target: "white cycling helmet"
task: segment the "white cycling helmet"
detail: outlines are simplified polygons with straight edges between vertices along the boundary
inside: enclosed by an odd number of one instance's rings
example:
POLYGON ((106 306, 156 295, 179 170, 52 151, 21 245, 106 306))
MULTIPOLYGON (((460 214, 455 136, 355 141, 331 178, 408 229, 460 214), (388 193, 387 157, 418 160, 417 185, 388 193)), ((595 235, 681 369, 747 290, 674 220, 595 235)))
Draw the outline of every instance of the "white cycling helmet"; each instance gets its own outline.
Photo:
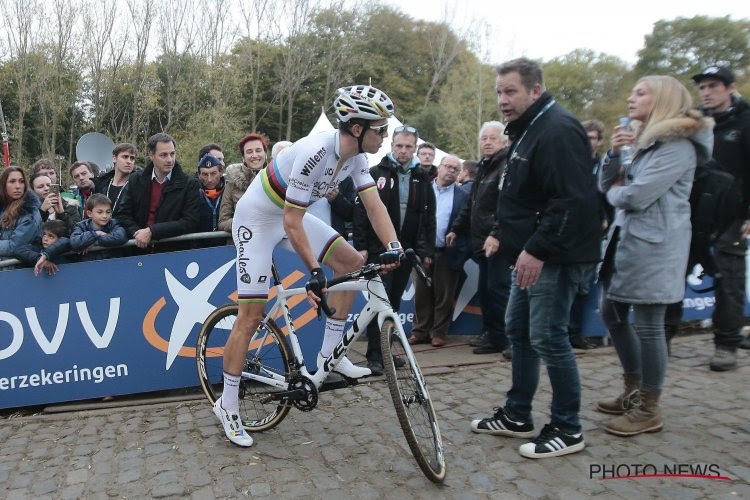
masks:
POLYGON ((334 107, 338 120, 342 122, 347 122, 352 119, 357 118, 367 120, 377 120, 385 118, 390 118, 394 113, 394 106, 391 100, 385 93, 374 87, 365 85, 338 88, 334 102, 334 107))

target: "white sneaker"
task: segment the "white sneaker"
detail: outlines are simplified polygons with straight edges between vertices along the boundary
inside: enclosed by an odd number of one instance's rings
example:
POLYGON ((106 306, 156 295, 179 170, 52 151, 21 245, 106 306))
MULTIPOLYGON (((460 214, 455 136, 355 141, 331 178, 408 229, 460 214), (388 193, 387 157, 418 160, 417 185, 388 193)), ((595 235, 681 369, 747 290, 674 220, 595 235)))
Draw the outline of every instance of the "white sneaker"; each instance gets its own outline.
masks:
POLYGON ((221 397, 213 404, 213 411, 216 416, 221 422, 225 433, 230 442, 242 447, 249 447, 253 444, 253 440, 243 427, 238 413, 224 409, 221 404, 221 397))
MULTIPOLYGON (((354 365, 345 355, 337 364, 333 371, 346 377, 355 379, 365 377, 371 375, 371 370, 367 368, 354 365)), ((321 368, 326 358, 319 351, 317 359, 317 366, 321 368)))

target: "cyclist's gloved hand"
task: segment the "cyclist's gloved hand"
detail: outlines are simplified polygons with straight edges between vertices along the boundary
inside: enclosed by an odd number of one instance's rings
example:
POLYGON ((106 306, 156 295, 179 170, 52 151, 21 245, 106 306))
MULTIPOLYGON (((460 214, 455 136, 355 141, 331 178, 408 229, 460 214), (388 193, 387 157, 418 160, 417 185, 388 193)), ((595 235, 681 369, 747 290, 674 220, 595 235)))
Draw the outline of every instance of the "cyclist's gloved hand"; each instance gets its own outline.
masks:
POLYGON ((327 287, 327 279, 325 274, 322 269, 318 267, 312 270, 311 273, 310 278, 306 284, 305 289, 312 292, 314 294, 319 298, 322 298, 323 296, 322 290, 327 287))
POLYGON ((379 260, 382 265, 388 265, 395 264, 399 263, 403 249, 399 241, 389 242, 386 246, 386 251, 380 254, 379 260))
POLYGON ((399 250, 390 250, 380 254, 379 259, 380 263, 384 265, 394 264, 399 262, 402 252, 399 250))

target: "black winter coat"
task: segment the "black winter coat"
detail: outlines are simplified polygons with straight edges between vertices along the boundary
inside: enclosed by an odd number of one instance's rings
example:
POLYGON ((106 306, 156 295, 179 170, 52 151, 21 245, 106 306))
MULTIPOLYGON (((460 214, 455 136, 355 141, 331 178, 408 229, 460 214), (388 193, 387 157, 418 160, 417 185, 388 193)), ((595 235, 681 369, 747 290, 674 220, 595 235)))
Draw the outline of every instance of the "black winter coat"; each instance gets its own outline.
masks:
POLYGON ((743 200, 743 212, 738 214, 738 218, 750 219, 750 106, 747 102, 735 97, 731 106, 727 111, 711 115, 715 121, 714 132, 713 159, 717 161, 721 167, 733 175, 735 179, 734 190, 737 196, 743 200))
POLYGON ((508 148, 504 148, 487 159, 482 159, 477 166, 477 173, 471 185, 470 199, 452 225, 450 229, 458 235, 469 235, 471 240, 471 247, 475 256, 484 256, 483 246, 488 236, 498 237, 498 228, 495 213, 497 209, 498 187, 501 176, 505 169, 508 152, 508 148))
POLYGON ((349 239, 348 230, 352 223, 356 198, 356 191, 353 181, 351 177, 347 177, 338 185, 339 194, 333 201, 329 201, 331 216, 331 227, 348 240, 349 239))
MULTIPOLYGON (((435 210, 435 196, 428 176, 417 164, 410 170, 409 193, 405 219, 402 227, 400 210, 399 183, 397 171, 398 166, 386 155, 379 164, 370 169, 370 173, 375 181, 379 195, 389 214, 398 238, 404 249, 413 248, 420 257, 433 257, 434 253, 436 223, 435 210)), ((356 250, 366 250, 371 258, 386 250, 375 233, 364 207, 358 197, 354 208, 353 229, 353 242, 356 250)))
MULTIPOLYGON (((171 179, 164 188, 160 204, 156 212, 155 222, 150 226, 153 241, 195 232, 198 226, 199 216, 199 184, 197 180, 186 175, 179 164, 175 164, 171 179)), ((149 161, 144 171, 131 173, 129 181, 121 197, 119 205, 114 215, 127 231, 128 237, 132 238, 135 232, 146 227, 151 191, 151 179, 154 165, 149 161)))
POLYGON ((523 250, 546 263, 564 264, 597 262, 600 257, 601 223, 597 188, 591 170, 591 147, 586 132, 576 118, 558 104, 546 92, 516 120, 509 123, 506 130, 512 141, 506 169, 501 181, 496 215, 499 229, 500 253, 514 263, 523 250))

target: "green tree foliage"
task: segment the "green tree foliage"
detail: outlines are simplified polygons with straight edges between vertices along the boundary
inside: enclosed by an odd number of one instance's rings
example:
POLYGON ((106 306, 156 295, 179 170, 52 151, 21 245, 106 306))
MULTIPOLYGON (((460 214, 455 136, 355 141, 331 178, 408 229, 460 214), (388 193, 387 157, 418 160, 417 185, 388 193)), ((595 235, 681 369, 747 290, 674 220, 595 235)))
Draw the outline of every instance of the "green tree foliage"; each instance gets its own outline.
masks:
MULTIPOLYGON (((416 20, 392 7, 377 4, 366 7, 341 0, 205 0, 198 2, 142 0, 47 0, 0 0, 0 27, 0 97, 10 129, 12 161, 28 167, 39 157, 63 157, 65 165, 75 159, 75 143, 86 131, 103 132, 117 142, 133 142, 141 152, 139 164, 145 163, 145 145, 150 135, 165 130, 177 139, 178 160, 189 170, 195 170, 197 149, 210 141, 224 146, 228 162, 239 161, 238 140, 248 132, 264 132, 272 142, 284 139, 295 140, 307 134, 323 108, 333 122, 331 103, 336 88, 354 84, 372 84, 386 91, 393 100, 399 120, 417 126, 422 137, 442 149, 468 159, 477 159, 477 133, 483 121, 500 119, 497 109, 493 66, 484 63, 492 37, 487 28, 483 44, 480 25, 461 33, 450 20, 431 22, 416 20)), ((634 70, 613 56, 582 48, 544 63, 546 86, 559 101, 581 119, 598 118, 611 127, 625 111, 625 100, 638 75, 654 72, 679 75, 685 79, 705 65, 716 62, 732 64, 743 92, 750 92, 743 78, 749 65, 748 42, 750 22, 700 17, 656 22, 634 70)))
POLYGON ((581 120, 598 119, 609 125, 614 125, 618 117, 626 113, 626 99, 635 80, 630 70, 623 61, 613 56, 595 52, 587 49, 577 49, 568 54, 551 60, 544 65, 546 87, 557 100, 581 120))
POLYGON ((692 18, 679 18, 672 20, 662 20, 656 23, 652 33, 646 36, 644 48, 639 51, 636 71, 639 76, 650 74, 668 74, 678 77, 687 77, 698 72, 705 67, 712 64, 726 64, 742 75, 750 65, 750 20, 733 21, 728 16, 719 18, 696 16, 692 18))

